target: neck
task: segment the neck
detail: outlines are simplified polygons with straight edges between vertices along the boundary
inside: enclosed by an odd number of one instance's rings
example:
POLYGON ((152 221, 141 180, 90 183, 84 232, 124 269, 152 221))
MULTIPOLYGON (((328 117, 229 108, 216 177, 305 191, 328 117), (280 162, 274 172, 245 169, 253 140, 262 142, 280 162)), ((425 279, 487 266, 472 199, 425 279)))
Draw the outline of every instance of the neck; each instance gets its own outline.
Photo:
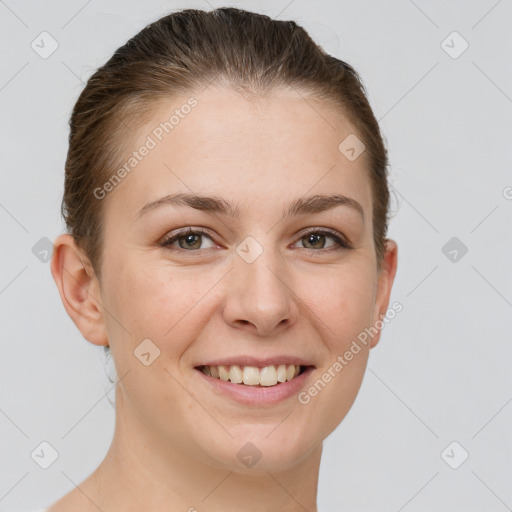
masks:
POLYGON ((189 512, 240 512, 280 511, 287 512, 317 512, 316 504, 318 479, 322 447, 320 443, 292 465, 274 470, 257 468, 257 464, 244 471, 237 467, 223 466, 211 459, 198 448, 180 443, 170 443, 132 415, 128 415, 122 401, 122 392, 116 395, 116 421, 114 437, 108 453, 98 468, 81 487, 81 492, 87 495, 89 506, 94 503, 94 509, 108 510, 139 511, 181 510, 189 512))

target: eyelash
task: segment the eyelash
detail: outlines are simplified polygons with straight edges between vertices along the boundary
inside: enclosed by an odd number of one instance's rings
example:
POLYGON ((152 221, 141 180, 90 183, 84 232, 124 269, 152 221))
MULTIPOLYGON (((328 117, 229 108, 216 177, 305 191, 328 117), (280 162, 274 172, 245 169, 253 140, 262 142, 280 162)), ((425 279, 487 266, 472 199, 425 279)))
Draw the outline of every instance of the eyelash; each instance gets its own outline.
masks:
MULTIPOLYGON (((335 250, 342 250, 340 249, 351 250, 354 248, 352 244, 341 236, 336 231, 326 228, 321 229, 313 228, 301 234, 299 240, 311 234, 329 235, 338 245, 338 247, 323 249, 310 249, 311 251, 323 253, 335 250)), ((200 228, 194 229, 189 227, 185 230, 183 230, 163 240, 160 245, 172 251, 195 253, 202 251, 200 250, 188 250, 180 248, 171 248, 171 244, 178 240, 180 238, 191 234, 204 236, 208 238, 212 241, 214 241, 212 237, 207 232, 200 228)))

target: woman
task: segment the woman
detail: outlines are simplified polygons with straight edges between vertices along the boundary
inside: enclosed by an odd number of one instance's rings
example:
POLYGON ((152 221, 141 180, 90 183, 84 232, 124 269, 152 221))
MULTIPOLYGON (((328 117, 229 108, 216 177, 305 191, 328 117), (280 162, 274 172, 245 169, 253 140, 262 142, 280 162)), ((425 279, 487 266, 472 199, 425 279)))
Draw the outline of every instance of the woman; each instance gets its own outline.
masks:
POLYGON ((386 237, 388 221, 387 155, 380 132, 357 73, 347 64, 323 52, 299 25, 232 8, 211 11, 181 10, 152 23, 115 52, 112 58, 91 77, 73 109, 62 211, 69 231, 56 239, 51 269, 66 310, 86 340, 111 351, 118 377, 114 439, 103 462, 85 481, 47 510, 159 511, 163 510, 214 511, 316 511, 317 486, 323 441, 347 415, 360 388, 370 349, 377 344, 386 317, 397 264, 397 244, 386 237))

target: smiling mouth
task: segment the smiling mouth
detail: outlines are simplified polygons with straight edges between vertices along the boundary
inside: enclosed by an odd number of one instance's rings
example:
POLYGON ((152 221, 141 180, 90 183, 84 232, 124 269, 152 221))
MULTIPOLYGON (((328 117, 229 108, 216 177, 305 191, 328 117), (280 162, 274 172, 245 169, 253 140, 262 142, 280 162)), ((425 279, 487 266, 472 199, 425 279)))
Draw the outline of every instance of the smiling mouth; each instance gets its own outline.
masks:
POLYGON ((202 365, 195 368, 201 371, 207 376, 224 381, 247 386, 260 387, 269 387, 293 380, 309 368, 313 368, 312 366, 286 365, 283 364, 279 365, 271 365, 263 367, 234 365, 228 366, 214 366, 202 365))

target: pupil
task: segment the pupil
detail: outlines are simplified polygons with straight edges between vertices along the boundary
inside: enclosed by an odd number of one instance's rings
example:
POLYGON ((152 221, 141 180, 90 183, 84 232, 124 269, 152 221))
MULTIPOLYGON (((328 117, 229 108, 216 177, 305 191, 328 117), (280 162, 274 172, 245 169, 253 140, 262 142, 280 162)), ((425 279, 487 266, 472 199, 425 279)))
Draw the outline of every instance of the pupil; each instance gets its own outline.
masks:
POLYGON ((314 245, 318 244, 319 240, 323 235, 311 234, 310 233, 308 243, 310 243, 313 245, 314 245))
POLYGON ((194 240, 194 238, 201 236, 197 234, 189 234, 184 236, 185 243, 189 248, 194 245, 194 243, 197 245, 197 240, 195 243, 194 240))

